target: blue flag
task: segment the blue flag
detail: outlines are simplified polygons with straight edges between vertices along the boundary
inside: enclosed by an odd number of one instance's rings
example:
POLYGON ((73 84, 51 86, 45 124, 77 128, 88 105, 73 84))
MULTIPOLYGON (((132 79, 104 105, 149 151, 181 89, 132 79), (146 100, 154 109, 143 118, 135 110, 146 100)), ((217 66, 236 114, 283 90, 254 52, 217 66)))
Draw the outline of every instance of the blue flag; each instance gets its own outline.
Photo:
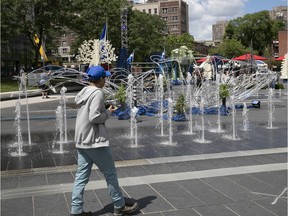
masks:
POLYGON ((127 64, 129 64, 129 66, 134 59, 134 50, 127 59, 127 64))
POLYGON ((100 35, 100 40, 106 40, 106 34, 107 36, 106 31, 106 24, 105 24, 102 30, 101 37, 100 35))

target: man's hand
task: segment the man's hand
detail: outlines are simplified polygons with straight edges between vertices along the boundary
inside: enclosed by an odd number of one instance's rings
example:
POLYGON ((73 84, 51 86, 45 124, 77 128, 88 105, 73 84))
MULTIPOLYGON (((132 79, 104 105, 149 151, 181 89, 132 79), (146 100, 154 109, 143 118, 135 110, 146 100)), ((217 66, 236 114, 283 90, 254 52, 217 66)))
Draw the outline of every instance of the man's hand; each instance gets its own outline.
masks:
POLYGON ((108 109, 112 114, 116 109, 113 105, 110 105, 108 109))

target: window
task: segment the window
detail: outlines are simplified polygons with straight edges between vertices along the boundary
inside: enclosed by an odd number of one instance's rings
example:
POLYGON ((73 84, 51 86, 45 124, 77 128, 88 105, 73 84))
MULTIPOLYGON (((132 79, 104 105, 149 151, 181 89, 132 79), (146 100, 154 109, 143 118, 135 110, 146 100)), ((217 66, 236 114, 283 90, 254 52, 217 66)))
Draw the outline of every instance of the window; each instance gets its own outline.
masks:
POLYGON ((171 28, 171 30, 178 30, 178 25, 172 25, 171 28))
POLYGON ((157 14, 157 8, 154 8, 154 14, 157 14))
POLYGON ((172 16, 172 21, 177 21, 178 20, 178 16, 172 16))
POLYGON ((173 13, 178 12, 178 7, 172 7, 172 8, 171 12, 175 12, 173 13))
POLYGON ((141 11, 145 13, 147 11, 144 9, 141 11))
POLYGON ((163 20, 168 21, 168 17, 163 17, 162 16, 163 20))
POLYGON ((68 52, 67 48, 63 48, 62 51, 63 54, 67 54, 68 52))
POLYGON ((168 8, 162 8, 162 13, 164 14, 168 13, 168 8))
POLYGON ((148 9, 149 13, 150 15, 151 13, 151 9, 148 9))

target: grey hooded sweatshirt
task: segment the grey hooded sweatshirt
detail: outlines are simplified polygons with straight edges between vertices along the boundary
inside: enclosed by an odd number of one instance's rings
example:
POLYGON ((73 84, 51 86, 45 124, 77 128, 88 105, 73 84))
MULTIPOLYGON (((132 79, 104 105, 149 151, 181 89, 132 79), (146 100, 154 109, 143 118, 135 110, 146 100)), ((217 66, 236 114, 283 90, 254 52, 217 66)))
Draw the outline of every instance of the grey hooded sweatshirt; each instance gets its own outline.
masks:
POLYGON ((93 86, 87 86, 80 91, 75 98, 75 102, 77 106, 77 114, 75 130, 75 137, 76 147, 84 149, 95 148, 109 146, 109 142, 107 139, 107 133, 105 125, 105 121, 111 116, 111 112, 105 109, 104 97, 103 93, 101 89, 93 86))

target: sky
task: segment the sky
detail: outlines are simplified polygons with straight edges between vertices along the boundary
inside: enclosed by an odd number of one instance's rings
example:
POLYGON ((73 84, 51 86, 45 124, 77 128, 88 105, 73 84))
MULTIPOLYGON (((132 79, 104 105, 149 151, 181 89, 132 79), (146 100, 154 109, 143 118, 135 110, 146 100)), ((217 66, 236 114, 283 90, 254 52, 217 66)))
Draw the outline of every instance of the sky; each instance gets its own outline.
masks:
MULTIPOLYGON (((189 33, 193 35, 196 41, 207 40, 212 40, 212 25, 218 21, 235 19, 233 18, 244 16, 245 14, 258 12, 262 10, 272 10, 273 7, 278 6, 287 6, 287 0, 184 0, 189 6, 189 33)), ((138 2, 144 2, 140 0, 139 0, 138 2)))

